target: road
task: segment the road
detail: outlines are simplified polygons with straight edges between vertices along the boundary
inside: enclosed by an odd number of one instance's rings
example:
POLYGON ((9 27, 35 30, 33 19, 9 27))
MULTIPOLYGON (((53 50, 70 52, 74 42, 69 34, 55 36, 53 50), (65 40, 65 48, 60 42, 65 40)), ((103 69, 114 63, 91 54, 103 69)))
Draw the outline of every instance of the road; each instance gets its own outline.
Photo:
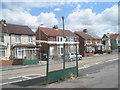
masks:
MULTIPOLYGON (((10 85, 11 87, 19 87, 15 85, 12 86, 11 85, 10 83, 21 81, 28 80, 29 78, 29 80, 45 76, 46 69, 46 65, 45 64, 43 65, 38 64, 38 65, 23 66, 19 66, 18 68, 18 66, 7 68, 3 68, 2 71, 2 83, 3 87, 6 87, 10 85)), ((89 66, 89 68, 95 65, 98 65, 96 66, 101 67, 97 64, 102 64, 104 62, 116 60, 118 58, 118 54, 117 53, 113 53, 113 54, 104 55, 89 57, 82 58, 84 59, 81 61, 79 61, 79 68, 80 72, 79 75, 82 76, 83 76, 88 74, 88 71, 89 71, 91 74, 93 70, 94 72, 93 68, 92 70, 87 70, 85 69, 88 68, 89 66), (85 75, 80 75, 83 74, 85 75)), ((51 64, 54 64, 52 65, 51 66, 53 70, 57 68, 58 70, 59 68, 60 63, 55 63, 57 62, 51 64), (57 66, 56 67, 56 68, 53 67, 57 66)), ((110 64, 106 65, 109 66, 109 65, 110 64)), ((30 87, 29 84, 28 86, 30 87)), ((106 66, 105 64, 104 66, 106 66)), ((114 71, 116 70, 112 70, 114 71)), ((115 73, 117 72, 113 72, 115 73)))

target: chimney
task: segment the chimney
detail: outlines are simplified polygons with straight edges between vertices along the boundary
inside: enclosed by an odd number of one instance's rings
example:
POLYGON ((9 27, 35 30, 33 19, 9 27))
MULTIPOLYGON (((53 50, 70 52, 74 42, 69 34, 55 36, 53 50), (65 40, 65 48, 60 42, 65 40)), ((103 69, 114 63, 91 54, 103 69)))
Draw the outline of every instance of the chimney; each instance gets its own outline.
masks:
POLYGON ((3 20, 3 18, 0 22, 2 24, 5 26, 6 26, 6 20, 3 20))
POLYGON ((87 29, 83 29, 83 32, 86 33, 87 33, 87 29))
POLYGON ((54 25, 53 29, 58 29, 58 25, 54 25))

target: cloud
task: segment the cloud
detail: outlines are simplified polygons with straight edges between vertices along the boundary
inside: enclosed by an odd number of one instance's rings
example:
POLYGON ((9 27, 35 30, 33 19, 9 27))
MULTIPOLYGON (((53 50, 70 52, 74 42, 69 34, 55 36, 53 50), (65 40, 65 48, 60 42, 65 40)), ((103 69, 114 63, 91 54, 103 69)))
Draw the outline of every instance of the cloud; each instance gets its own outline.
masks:
POLYGON ((1 14, 0 15, 0 20, 3 19, 5 19, 7 22, 8 23, 18 24, 23 25, 27 25, 32 29, 34 30, 37 29, 37 28, 40 24, 44 24, 46 26, 50 26, 57 25, 58 24, 58 20, 55 18, 55 14, 53 13, 41 13, 37 16, 35 16, 31 15, 28 11, 21 11, 17 12, 19 11, 14 11, 7 9, 0 9, 0 13, 3 13, 1 14))
POLYGON ((81 5, 79 3, 77 6, 73 11, 75 12, 79 12, 80 10, 81 5))
POLYGON ((109 32, 118 32, 117 25, 118 27, 118 7, 119 6, 115 5, 110 8, 105 9, 102 13, 98 14, 92 12, 92 9, 88 8, 89 9, 81 9, 83 10, 79 9, 78 11, 74 11, 70 14, 68 16, 66 20, 67 26, 66 24, 66 28, 73 30, 81 30, 81 31, 85 28, 86 28, 91 32, 93 32, 99 35, 100 36, 102 36, 104 33, 109 32))
POLYGON ((54 11, 61 11, 61 8, 55 8, 54 11))
POLYGON ((55 18, 55 14, 53 13, 40 13, 40 14, 37 18, 37 22, 38 22, 44 25, 48 26, 52 26, 58 24, 58 20, 55 18))

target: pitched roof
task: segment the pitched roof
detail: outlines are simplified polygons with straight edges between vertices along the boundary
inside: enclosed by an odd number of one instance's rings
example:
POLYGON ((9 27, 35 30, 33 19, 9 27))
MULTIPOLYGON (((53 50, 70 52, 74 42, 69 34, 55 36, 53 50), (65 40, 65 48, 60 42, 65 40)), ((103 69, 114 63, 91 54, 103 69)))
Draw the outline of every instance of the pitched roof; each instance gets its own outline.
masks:
POLYGON ((90 34, 93 38, 98 39, 103 39, 101 38, 94 33, 90 32, 87 33, 90 34))
POLYGON ((74 33, 78 35, 79 36, 80 36, 85 39, 95 39, 89 34, 84 32, 77 31, 74 33))
POLYGON ((28 35, 35 35, 35 34, 28 26, 20 25, 10 24, 6 24, 6 26, 2 24, 0 24, 0 31, 2 31, 2 33, 15 34, 28 35))
MULTIPOLYGON (((39 30, 43 31, 47 36, 63 36, 63 30, 61 29, 56 29, 43 27, 39 27, 39 30)), ((68 37, 79 37, 72 32, 73 31, 68 30, 64 30, 64 35, 68 37)))
POLYGON ((116 40, 116 38, 117 38, 119 34, 104 34, 111 40, 116 40))

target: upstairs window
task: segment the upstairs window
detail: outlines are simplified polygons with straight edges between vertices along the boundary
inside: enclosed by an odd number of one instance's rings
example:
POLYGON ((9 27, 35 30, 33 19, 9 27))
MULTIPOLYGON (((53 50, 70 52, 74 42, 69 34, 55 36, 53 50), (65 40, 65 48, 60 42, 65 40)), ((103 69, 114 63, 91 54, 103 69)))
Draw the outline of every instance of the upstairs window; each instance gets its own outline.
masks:
POLYGON ((28 39, 29 43, 32 43, 33 37, 32 36, 28 36, 28 39))
POLYGON ((50 41, 54 41, 54 37, 50 37, 50 41))
POLYGON ((0 36, 0 42, 4 42, 4 36, 0 36))
POLYGON ((20 43, 21 41, 21 35, 15 35, 16 43, 20 43))

